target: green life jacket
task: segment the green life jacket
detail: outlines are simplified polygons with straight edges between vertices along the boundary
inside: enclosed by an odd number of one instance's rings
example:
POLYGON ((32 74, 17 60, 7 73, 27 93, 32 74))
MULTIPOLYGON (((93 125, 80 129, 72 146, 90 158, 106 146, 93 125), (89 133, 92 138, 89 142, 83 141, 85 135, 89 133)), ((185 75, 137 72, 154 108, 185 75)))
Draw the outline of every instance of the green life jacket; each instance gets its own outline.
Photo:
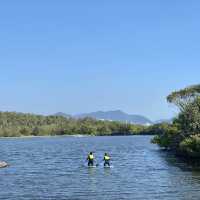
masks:
POLYGON ((88 158, 90 160, 94 160, 94 156, 93 155, 89 155, 88 158))
POLYGON ((110 157, 108 156, 104 156, 104 160, 107 161, 111 160, 110 159, 110 157))

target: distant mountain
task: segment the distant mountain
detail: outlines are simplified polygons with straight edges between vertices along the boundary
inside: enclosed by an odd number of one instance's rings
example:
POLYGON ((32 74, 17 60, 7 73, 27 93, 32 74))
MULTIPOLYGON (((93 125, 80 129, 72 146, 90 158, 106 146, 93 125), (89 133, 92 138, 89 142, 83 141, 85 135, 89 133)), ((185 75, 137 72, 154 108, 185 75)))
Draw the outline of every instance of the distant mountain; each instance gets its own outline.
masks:
POLYGON ((154 124, 167 123, 171 124, 173 121, 173 119, 159 119, 161 120, 154 121, 154 124))
POLYGON ((105 111, 107 112, 99 111, 90 113, 86 113, 73 116, 77 118, 91 117, 99 120, 103 120, 118 121, 130 123, 135 124, 149 125, 152 124, 152 121, 145 117, 140 115, 131 115, 124 112, 120 110, 116 110, 112 111, 105 111))
POLYGON ((61 116, 66 118, 70 118, 72 116, 62 112, 59 112, 54 114, 56 116, 61 116))
POLYGON ((56 116, 61 116, 67 118, 71 118, 69 117, 76 118, 82 118, 89 117, 100 120, 117 121, 125 122, 135 124, 148 125, 164 123, 168 123, 171 124, 173 120, 173 118, 169 119, 162 119, 154 121, 152 121, 146 117, 145 117, 141 115, 134 115, 128 114, 120 110, 115 110, 113 111, 105 111, 107 112, 101 111, 93 112, 89 113, 85 113, 76 115, 71 115, 61 112, 54 114, 56 116))

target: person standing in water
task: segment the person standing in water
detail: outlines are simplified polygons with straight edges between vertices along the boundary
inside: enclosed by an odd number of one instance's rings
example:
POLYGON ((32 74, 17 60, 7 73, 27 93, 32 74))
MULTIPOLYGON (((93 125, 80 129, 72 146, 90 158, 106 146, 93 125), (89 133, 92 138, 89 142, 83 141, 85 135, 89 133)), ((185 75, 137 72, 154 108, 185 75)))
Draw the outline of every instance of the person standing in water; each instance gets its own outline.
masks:
POLYGON ((93 152, 90 152, 88 155, 87 159, 88 163, 88 166, 94 166, 94 157, 93 152))
POLYGON ((106 152, 104 155, 104 160, 103 158, 104 162, 104 166, 110 166, 110 157, 106 152))

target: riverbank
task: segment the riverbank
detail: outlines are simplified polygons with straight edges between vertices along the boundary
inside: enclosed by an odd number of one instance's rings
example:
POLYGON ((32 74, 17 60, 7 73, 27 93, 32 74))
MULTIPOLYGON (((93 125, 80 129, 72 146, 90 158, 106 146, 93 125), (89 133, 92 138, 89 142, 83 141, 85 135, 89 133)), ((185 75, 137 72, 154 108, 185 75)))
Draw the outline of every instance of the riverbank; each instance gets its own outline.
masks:
POLYGON ((187 160, 192 160, 200 161, 200 85, 195 85, 183 89, 179 91, 172 92, 167 98, 168 102, 174 104, 178 107, 180 111, 179 115, 175 118, 171 124, 164 123, 159 125, 157 134, 152 141, 153 143, 157 144, 162 148, 173 150, 174 154, 183 157, 187 160))
POLYGON ((67 118, 60 116, 46 116, 30 114, 19 113, 11 112, 0 112, 0 136, 6 137, 27 136, 35 136, 58 135, 104 135, 121 134, 119 135, 139 134, 145 131, 148 128, 145 126, 132 124, 128 124, 124 122, 114 121, 108 121, 96 120, 92 118, 85 118, 81 119, 67 118))
POLYGON ((0 139, 4 139, 6 138, 10 139, 23 138, 21 139, 25 138, 24 139, 28 138, 26 139, 31 138, 46 138, 50 137, 48 138, 59 137, 75 137, 79 138, 84 137, 103 137, 107 136, 105 137, 121 136, 149 136, 149 134, 106 134, 108 135, 104 134, 105 135, 101 134, 94 135, 84 134, 85 135, 77 134, 71 134, 69 135, 46 135, 36 136, 32 135, 26 136, 20 135, 22 136, 14 136, 10 137, 4 136, 5 137, 0 136, 0 139))
POLYGON ((11 139, 23 138, 21 139, 25 138, 23 139, 36 138, 46 138, 61 137, 93 137, 90 135, 52 135, 38 136, 31 135, 29 136, 19 136, 15 137, 17 136, 9 137, 2 137, 1 135, 0 139, 6 139, 4 138, 8 139, 6 138, 11 139))

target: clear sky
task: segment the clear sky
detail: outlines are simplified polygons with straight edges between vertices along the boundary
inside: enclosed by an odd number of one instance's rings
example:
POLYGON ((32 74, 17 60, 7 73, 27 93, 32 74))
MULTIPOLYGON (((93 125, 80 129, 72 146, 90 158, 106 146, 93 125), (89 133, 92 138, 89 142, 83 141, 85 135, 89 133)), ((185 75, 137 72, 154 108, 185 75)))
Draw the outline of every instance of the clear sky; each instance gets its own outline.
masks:
POLYGON ((60 111, 71 114, 101 110, 111 110, 120 109, 128 113, 145 115, 151 119, 169 118, 174 115, 175 109, 166 103, 165 97, 172 91, 190 85, 199 83, 200 71, 200 1, 196 0, 150 0, 50 0, 7 0, 0 2, 0 87, 1 94, 0 101, 0 110, 17 111, 46 114, 50 114, 60 111))

